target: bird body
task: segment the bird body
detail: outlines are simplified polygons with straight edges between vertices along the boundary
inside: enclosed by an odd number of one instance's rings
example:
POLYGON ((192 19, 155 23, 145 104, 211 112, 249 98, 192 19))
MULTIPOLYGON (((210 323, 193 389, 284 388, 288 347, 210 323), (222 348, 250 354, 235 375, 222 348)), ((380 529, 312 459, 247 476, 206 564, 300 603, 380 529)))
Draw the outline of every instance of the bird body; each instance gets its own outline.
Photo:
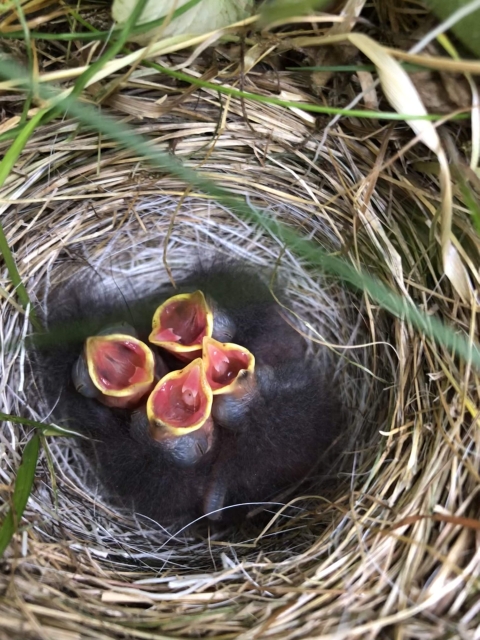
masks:
POLYGON ((237 518, 239 513, 245 513, 248 508, 222 512, 223 507, 274 500, 279 492, 305 480, 314 472, 318 472, 320 461, 324 461, 329 448, 338 437, 342 429, 341 410, 325 374, 317 364, 307 362, 302 358, 271 367, 267 366, 257 372, 256 385, 248 389, 246 402, 221 396, 217 400, 220 404, 212 415, 223 428, 219 430, 221 441, 219 446, 220 454, 215 461, 204 498, 204 510, 213 520, 237 518))

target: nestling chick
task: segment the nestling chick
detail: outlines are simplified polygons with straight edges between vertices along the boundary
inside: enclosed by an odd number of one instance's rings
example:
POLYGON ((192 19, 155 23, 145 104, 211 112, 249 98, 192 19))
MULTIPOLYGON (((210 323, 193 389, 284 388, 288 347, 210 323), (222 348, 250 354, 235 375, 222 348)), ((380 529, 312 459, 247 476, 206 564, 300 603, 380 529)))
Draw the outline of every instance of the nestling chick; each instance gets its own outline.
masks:
POLYGON ((215 397, 212 413, 215 422, 219 425, 220 453, 215 462, 205 496, 204 511, 213 520, 223 519, 227 521, 239 514, 231 510, 221 511, 225 506, 272 500, 277 493, 307 478, 317 471, 329 448, 342 433, 343 425, 340 404, 324 372, 314 363, 301 359, 274 366, 260 366, 255 374, 247 376, 232 394, 215 397))

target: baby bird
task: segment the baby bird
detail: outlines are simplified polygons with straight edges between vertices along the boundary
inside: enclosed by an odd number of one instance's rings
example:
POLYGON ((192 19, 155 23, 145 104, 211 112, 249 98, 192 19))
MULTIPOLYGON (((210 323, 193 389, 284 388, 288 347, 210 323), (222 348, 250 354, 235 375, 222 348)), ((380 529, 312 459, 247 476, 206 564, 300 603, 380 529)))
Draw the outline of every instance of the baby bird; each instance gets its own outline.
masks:
POLYGON ((246 376, 232 394, 215 397, 212 414, 219 431, 219 454, 215 461, 204 498, 204 513, 212 520, 230 521, 248 512, 248 503, 269 502, 278 493, 306 479, 319 470, 319 464, 328 462, 328 450, 343 431, 341 407, 329 380, 318 365, 301 358, 273 366, 264 365, 257 368, 255 374, 246 376), (229 506, 243 504, 246 509, 224 509, 229 506))

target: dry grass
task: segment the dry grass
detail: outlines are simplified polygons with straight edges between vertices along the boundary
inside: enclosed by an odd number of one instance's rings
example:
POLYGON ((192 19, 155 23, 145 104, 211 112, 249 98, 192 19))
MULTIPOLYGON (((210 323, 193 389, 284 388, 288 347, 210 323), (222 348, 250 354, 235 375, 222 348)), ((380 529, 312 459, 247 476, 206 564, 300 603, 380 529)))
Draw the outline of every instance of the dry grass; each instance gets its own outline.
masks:
MULTIPOLYGON (((223 252, 265 267, 278 264, 288 280, 292 306, 316 343, 313 349, 334 359, 339 388, 352 412, 352 431, 360 434, 351 470, 333 496, 297 499, 261 533, 249 529, 193 541, 185 531, 166 532, 153 523, 112 511, 102 499, 70 439, 46 438, 34 491, 0 577, 0 637, 62 640, 122 638, 154 639, 195 637, 234 638, 394 638, 399 640, 431 638, 480 639, 479 382, 477 372, 400 321, 386 315, 368 299, 321 275, 271 237, 173 178, 143 165, 141 159, 64 118, 37 128, 0 191, 2 223, 31 300, 41 308, 47 287, 81 269, 94 267, 102 277, 102 287, 134 282, 149 287, 162 262, 162 278, 179 275, 201 255, 223 252)), ((136 59, 120 62, 87 90, 88 95, 159 146, 318 242, 324 248, 372 271, 392 288, 471 337, 478 337, 476 301, 463 301, 443 273, 441 236, 435 221, 442 199, 434 155, 412 142, 406 124, 354 118, 331 119, 271 104, 261 104, 185 85, 140 64, 136 59)), ((249 36, 246 68, 239 64, 240 43, 234 41, 192 56, 184 42, 177 51, 156 59, 166 66, 185 65, 185 73, 259 94, 344 107, 361 91, 356 77, 334 74, 326 90, 310 74, 284 70, 284 66, 317 62, 323 49, 288 46, 293 35, 306 39, 326 35, 332 24, 345 25, 336 15, 331 23, 318 22, 312 28, 293 22, 277 35, 249 36), (265 68, 247 64, 266 55, 265 68)), ((2 350, 1 410, 47 421, 50 417, 32 402, 24 349, 2 350)), ((41 73, 62 77, 66 90, 79 67, 95 60, 101 47, 76 41, 71 43, 36 42, 34 57, 41 73)), ((476 287, 480 244, 467 209, 454 185, 452 237, 463 265, 476 287)), ((2 345, 28 332, 28 325, 3 268, 0 281, 2 345)), ((6 423, 1 435, 0 480, 5 498, 17 470, 27 431, 6 423)), ((381 2, 382 12, 369 11, 394 45, 418 25, 401 11, 409 3, 381 2)), ((45 18, 66 31, 68 6, 43 1, 41 14, 32 14, 41 4, 23 6, 33 29, 45 18)), ((1 132, 18 124, 25 97, 11 88, 1 95, 5 112, 1 132)), ((459 149, 470 152, 468 120, 449 124, 459 149)), ((378 101, 383 99, 366 71, 360 82, 378 101)), ((15 39, 8 44, 21 59, 26 52, 15 39)), ((87 4, 81 14, 92 17, 87 4)), ((420 14, 418 24, 429 24, 420 14)))

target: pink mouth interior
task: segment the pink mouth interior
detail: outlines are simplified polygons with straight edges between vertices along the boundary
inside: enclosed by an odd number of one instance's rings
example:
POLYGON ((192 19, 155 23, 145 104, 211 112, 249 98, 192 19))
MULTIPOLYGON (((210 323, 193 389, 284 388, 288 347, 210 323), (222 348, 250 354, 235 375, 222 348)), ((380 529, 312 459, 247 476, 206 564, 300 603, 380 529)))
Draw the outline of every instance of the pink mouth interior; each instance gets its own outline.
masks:
POLYGON ((177 428, 187 428, 201 421, 207 410, 208 399, 201 385, 201 367, 195 367, 186 374, 174 379, 168 379, 154 392, 153 403, 153 410, 156 418, 177 428))
POLYGON ((182 345, 192 345, 201 344, 203 338, 206 334, 206 329, 207 315, 206 310, 200 300, 195 296, 188 300, 177 301, 166 305, 160 315, 160 326, 155 335, 155 339, 160 342, 176 342, 182 345))
POLYGON ((241 370, 248 369, 250 361, 250 356, 242 351, 233 349, 223 350, 212 344, 208 344, 206 348, 207 350, 208 365, 206 371, 207 379, 212 389, 216 390, 228 385, 236 378, 241 370))
POLYGON ((141 346, 128 340, 119 341, 103 340, 99 338, 98 343, 93 350, 93 361, 98 380, 103 387, 109 391, 119 391, 137 383, 147 382, 149 379, 149 374, 146 368, 146 355, 141 346))

